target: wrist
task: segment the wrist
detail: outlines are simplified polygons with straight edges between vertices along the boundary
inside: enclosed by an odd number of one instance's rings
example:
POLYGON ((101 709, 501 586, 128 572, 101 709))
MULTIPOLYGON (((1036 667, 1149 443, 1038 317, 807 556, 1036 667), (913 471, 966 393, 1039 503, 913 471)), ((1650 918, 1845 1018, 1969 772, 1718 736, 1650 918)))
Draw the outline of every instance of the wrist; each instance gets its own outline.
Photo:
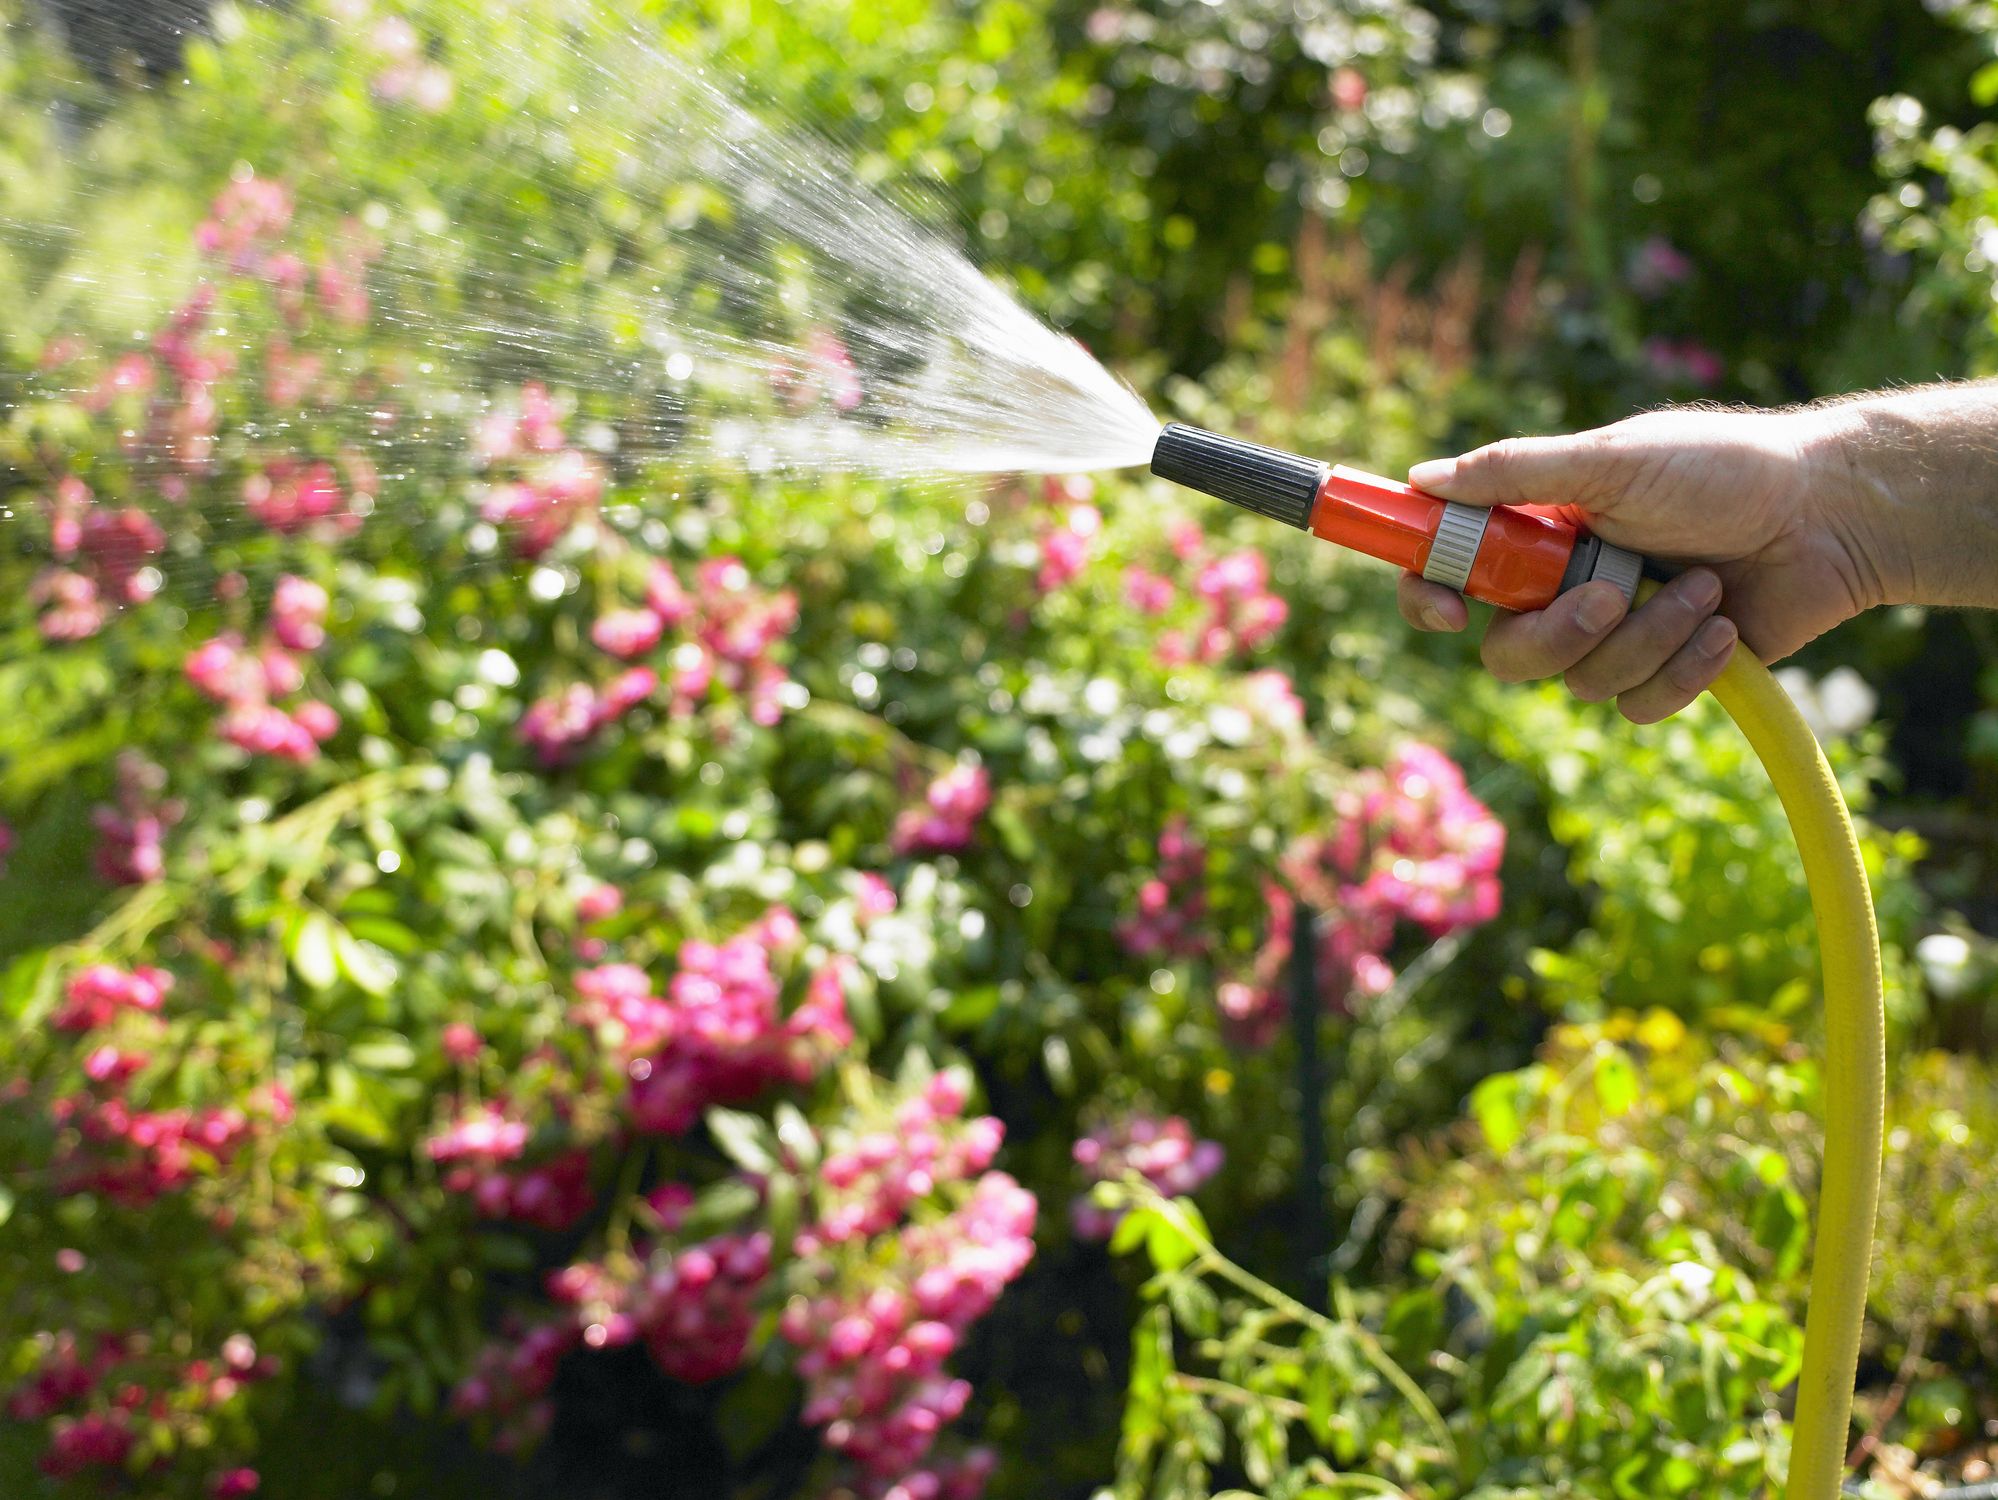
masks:
POLYGON ((1920 601, 1923 591, 1919 562, 1925 545, 1898 460, 1908 450, 1893 430, 1898 419, 1863 402, 1845 402, 1795 412, 1804 484, 1802 503, 1808 524, 1832 550, 1853 594, 1854 611, 1920 601))

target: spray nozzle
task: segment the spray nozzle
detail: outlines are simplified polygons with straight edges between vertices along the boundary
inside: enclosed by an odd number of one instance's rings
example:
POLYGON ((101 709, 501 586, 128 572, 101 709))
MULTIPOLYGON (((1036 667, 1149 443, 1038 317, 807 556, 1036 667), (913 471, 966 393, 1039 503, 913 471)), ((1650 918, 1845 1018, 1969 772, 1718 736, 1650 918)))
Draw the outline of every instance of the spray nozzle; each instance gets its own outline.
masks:
POLYGON ((1517 611, 1543 608, 1565 590, 1599 579, 1614 583, 1633 600, 1645 560, 1559 520, 1510 507, 1477 507, 1444 500, 1399 482, 1182 424, 1169 424, 1158 438, 1150 468, 1155 474, 1405 568, 1478 599, 1517 611))

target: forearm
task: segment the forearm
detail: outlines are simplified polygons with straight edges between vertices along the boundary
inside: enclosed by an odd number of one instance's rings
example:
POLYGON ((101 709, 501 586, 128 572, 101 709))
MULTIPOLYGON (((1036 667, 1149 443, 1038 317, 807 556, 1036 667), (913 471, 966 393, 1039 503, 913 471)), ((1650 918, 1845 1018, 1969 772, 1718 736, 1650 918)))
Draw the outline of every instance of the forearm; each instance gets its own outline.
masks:
POLYGON ((1871 603, 1998 607, 1998 380, 1926 386, 1844 399, 1807 409, 1802 415, 1814 431, 1807 445, 1821 474, 1821 522, 1844 541, 1866 575, 1858 581, 1871 603))

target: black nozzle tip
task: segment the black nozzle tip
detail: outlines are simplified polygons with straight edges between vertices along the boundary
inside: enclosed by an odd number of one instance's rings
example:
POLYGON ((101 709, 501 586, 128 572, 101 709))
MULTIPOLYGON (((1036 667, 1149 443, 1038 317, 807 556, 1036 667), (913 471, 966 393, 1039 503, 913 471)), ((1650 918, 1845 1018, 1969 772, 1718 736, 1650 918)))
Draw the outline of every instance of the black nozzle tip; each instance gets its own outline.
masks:
POLYGON ((1308 528, 1319 489, 1330 467, 1321 462, 1177 422, 1166 426, 1158 439, 1150 467, 1154 474, 1304 530, 1308 528))

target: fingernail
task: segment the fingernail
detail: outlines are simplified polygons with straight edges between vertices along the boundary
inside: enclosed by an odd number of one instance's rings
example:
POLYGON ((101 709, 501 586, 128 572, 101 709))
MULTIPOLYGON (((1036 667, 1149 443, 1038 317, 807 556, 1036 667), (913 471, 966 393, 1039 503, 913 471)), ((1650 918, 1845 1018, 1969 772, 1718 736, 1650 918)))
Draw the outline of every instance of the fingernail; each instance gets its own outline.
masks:
POLYGON ((1715 617, 1705 622, 1695 636, 1692 643, 1695 653, 1703 659, 1716 659, 1726 654, 1733 646, 1737 638, 1737 630, 1733 623, 1724 617, 1715 617))
POLYGON ((1600 587, 1591 586, 1584 589, 1576 608, 1576 621, 1585 632, 1591 635, 1599 634, 1608 629, 1623 615, 1624 607, 1621 597, 1607 585, 1600 587))
POLYGON ((1718 604, 1722 591, 1721 582, 1715 574, 1701 569, 1685 575, 1680 584, 1682 598, 1696 609, 1708 609, 1718 604))
POLYGON ((1411 485, 1419 489, 1433 489, 1447 484, 1453 476, 1457 462, 1454 457, 1420 462, 1409 470, 1408 480, 1411 485))
POLYGON ((1438 609, 1431 605, 1423 605, 1419 611, 1421 622, 1424 628, 1433 631, 1448 631, 1448 623, 1438 609))

